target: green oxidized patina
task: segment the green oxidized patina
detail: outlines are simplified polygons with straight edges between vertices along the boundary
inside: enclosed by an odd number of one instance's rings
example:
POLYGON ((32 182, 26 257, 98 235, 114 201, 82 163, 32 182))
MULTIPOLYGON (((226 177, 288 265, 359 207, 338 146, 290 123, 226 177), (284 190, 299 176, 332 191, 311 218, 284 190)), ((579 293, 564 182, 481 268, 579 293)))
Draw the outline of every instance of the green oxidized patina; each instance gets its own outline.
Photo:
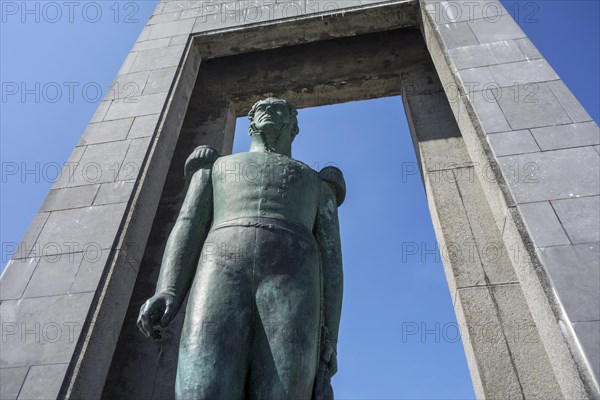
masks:
POLYGON ((255 103, 249 114, 252 143, 249 152, 220 157, 214 148, 206 146, 197 147, 186 162, 185 173, 189 188, 176 223, 167 243, 155 295, 142 306, 138 321, 139 329, 150 338, 160 339, 159 327, 166 327, 179 309, 186 295, 190 291, 180 345, 175 393, 177 399, 333 399, 330 378, 337 372, 336 351, 342 299, 342 261, 337 207, 344 201, 345 184, 341 171, 333 166, 317 172, 291 157, 291 144, 298 131, 295 107, 284 100, 269 98, 255 103))

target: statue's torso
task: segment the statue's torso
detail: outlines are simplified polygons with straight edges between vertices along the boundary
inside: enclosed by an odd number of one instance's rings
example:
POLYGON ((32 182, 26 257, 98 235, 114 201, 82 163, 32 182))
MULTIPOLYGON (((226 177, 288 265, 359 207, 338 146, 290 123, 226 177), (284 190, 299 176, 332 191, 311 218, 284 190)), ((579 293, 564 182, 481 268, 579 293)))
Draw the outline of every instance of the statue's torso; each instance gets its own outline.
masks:
POLYGON ((212 171, 212 180, 214 200, 214 225, 239 218, 275 218, 303 225, 311 231, 316 215, 321 187, 321 179, 315 171, 303 163, 281 154, 257 152, 245 152, 222 157, 215 162, 212 171))

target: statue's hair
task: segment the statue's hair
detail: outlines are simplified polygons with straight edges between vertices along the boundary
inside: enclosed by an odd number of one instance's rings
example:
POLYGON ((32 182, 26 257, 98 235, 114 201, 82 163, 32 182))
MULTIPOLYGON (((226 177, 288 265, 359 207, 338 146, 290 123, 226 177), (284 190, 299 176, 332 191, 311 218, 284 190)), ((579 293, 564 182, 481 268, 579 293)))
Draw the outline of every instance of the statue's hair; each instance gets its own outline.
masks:
POLYGON ((249 129, 249 133, 252 134, 253 132, 253 121, 255 113, 257 106, 263 103, 283 103, 287 106, 290 116, 291 131, 292 139, 299 133, 299 130, 297 117, 298 113, 294 105, 286 100, 272 97, 267 98, 262 100, 257 101, 252 107, 248 114, 248 118, 250 119, 251 123, 249 129))

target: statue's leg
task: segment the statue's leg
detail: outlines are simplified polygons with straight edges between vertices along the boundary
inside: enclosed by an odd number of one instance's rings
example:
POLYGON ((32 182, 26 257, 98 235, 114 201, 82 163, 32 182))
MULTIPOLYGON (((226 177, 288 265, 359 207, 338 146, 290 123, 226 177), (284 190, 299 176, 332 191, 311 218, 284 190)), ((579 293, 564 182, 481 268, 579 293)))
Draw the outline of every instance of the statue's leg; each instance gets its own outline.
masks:
POLYGON ((272 230, 262 229, 257 237, 258 261, 254 274, 256 282, 255 286, 256 314, 254 318, 254 327, 253 348, 249 381, 250 399, 284 400, 291 399, 310 400, 316 372, 319 332, 320 302, 319 263, 318 248, 311 235, 299 235, 276 229, 272 230))
POLYGON ((252 267, 246 249, 254 244, 255 234, 253 229, 231 227, 216 230, 210 233, 205 243, 194 282, 190 292, 180 344, 176 385, 176 400, 240 400, 244 398, 244 389, 247 376, 251 339, 249 327, 251 323, 253 306, 251 276, 252 267))

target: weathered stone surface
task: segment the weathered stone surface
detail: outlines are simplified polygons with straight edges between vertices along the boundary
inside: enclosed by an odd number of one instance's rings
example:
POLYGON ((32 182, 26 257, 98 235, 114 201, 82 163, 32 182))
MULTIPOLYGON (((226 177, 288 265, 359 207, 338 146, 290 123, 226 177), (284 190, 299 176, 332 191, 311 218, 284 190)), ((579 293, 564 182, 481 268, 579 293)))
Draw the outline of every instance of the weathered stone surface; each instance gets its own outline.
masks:
POLYGON ((80 265, 74 278, 74 280, 70 288, 69 293, 76 293, 95 292, 97 289, 103 272, 110 253, 110 251, 105 249, 106 250, 93 251, 91 250, 85 253, 80 265))
POLYGON ((596 145, 600 143, 600 130, 594 121, 580 123, 554 126, 532 129, 531 131, 542 151, 566 148, 592 145, 596 145))
POLYGON ((50 213, 37 213, 34 217, 32 222, 26 232, 20 243, 14 243, 15 249, 12 255, 12 259, 24 258, 30 256, 35 257, 36 253, 32 254, 35 249, 35 244, 40 233, 44 227, 49 217, 50 213))
POLYGON ((500 157, 499 162, 506 180, 515 198, 518 203, 570 198, 574 197, 598 195, 600 191, 598 156, 591 147, 578 148, 500 157))
POLYGON ((36 243, 43 256, 68 253, 74 251, 83 251, 88 248, 110 248, 115 239, 115 235, 125 208, 125 203, 120 204, 97 206, 53 212, 41 233, 36 243))
POLYGON ((498 285, 490 288, 502 325, 503 335, 508 345, 524 398, 548 399, 555 398, 561 391, 542 343, 540 339, 538 329, 532 318, 527 303, 520 285, 498 285))
POLYGON ((501 95, 498 99, 498 103, 504 114, 512 129, 520 129, 531 128, 571 123, 572 121, 548 86, 550 83, 536 83, 527 85, 520 85, 507 89, 502 89, 501 95))
POLYGON ((153 115, 141 116, 136 117, 134 121, 131 129, 129 133, 128 139, 135 139, 133 138, 152 136, 157 126, 158 121, 160 114, 154 114, 153 115))
POLYGON ((0 368, 16 367, 45 364, 66 363, 70 362, 75 345, 82 327, 83 320, 88 313, 93 294, 80 294, 54 296, 17 300, 7 300, 0 302, 0 317, 5 334, 5 338, 0 355, 0 368))
POLYGON ((510 63, 506 63, 490 66, 489 68, 497 84, 501 87, 506 87, 516 85, 522 85, 559 79, 558 75, 554 71, 544 59, 537 59, 535 60, 525 61, 510 63))
POLYGON ((518 376, 515 370, 504 333, 503 326, 489 288, 484 286, 458 289, 456 310, 459 321, 464 321, 466 327, 463 331, 463 339, 470 369, 477 371, 483 384, 479 392, 476 385, 476 396, 483 398, 524 399, 518 376))
POLYGON ((459 47, 474 45, 479 44, 467 21, 458 23, 453 23, 441 25, 439 27, 444 42, 448 49, 451 49, 459 47))
POLYGON ((28 367, 19 367, 15 368, 4 368, 0 369, 0 399, 5 400, 16 400, 24 381, 26 376, 29 369, 28 367))
POLYGON ((106 142, 122 140, 126 138, 133 122, 133 118, 125 118, 127 119, 116 120, 90 124, 86 129, 78 145, 94 144, 106 142))
POLYGON ((582 322, 573 324, 573 326, 587 357, 589 363, 595 375, 596 380, 600 381, 600 321, 593 321, 589 322, 582 322))
POLYGON ((115 181, 129 145, 129 141, 117 141, 87 146, 83 155, 77 164, 73 165, 74 167, 68 187, 87 185, 93 185, 101 183, 115 181))
POLYGON ((563 245, 570 244, 569 239, 566 234, 552 207, 549 202, 540 202, 536 203, 528 203, 519 205, 518 208, 522 215, 528 230, 535 244, 540 247, 563 245))
POLYGON ((479 44, 451 49, 450 54, 457 69, 461 70, 463 69, 480 67, 497 64, 514 62, 526 59, 517 41, 511 40, 484 44, 479 44))
POLYGON ((572 243, 576 244, 579 243, 600 242, 600 196, 593 196, 591 197, 574 198, 563 200, 552 201, 553 206, 572 243))
POLYGON ((469 22, 469 25, 477 40, 481 44, 502 41, 513 39, 524 38, 526 36, 509 14, 504 14, 499 17, 492 19, 480 19, 469 22))
POLYGON ((118 182, 112 182, 101 184, 96 197, 94 200, 94 205, 102 205, 126 202, 128 201, 133 191, 134 181, 120 181, 118 182))
POLYGON ((547 84, 573 122, 583 122, 593 120, 590 116, 568 88, 566 86, 562 80, 555 80, 557 81, 548 82, 547 84))
POLYGON ((598 243, 548 247, 542 249, 541 254, 542 259, 554 286, 571 322, 580 322, 600 320, 600 309, 597 305, 600 301, 600 251, 598 243))
POLYGON ((24 258, 22 259, 14 259, 10 261, 5 268, 0 278, 0 300, 20 299, 28 283, 39 260, 39 258, 24 258))
POLYGON ((494 153, 498 157, 502 156, 536 152, 541 151, 529 130, 520 130, 518 131, 505 132, 488 135, 488 140, 494 153))
POLYGON ((54 256, 44 257, 40 259, 23 295, 23 298, 48 296, 68 294, 85 253, 78 253, 71 253, 54 256))
POLYGON ((32 366, 29 371, 20 393, 18 399, 29 400, 43 400, 57 397, 68 366, 68 364, 59 364, 32 366))
POLYGON ((94 200, 99 188, 99 185, 87 185, 75 187, 51 190, 45 200, 40 209, 40 211, 55 211, 90 206, 94 200))

